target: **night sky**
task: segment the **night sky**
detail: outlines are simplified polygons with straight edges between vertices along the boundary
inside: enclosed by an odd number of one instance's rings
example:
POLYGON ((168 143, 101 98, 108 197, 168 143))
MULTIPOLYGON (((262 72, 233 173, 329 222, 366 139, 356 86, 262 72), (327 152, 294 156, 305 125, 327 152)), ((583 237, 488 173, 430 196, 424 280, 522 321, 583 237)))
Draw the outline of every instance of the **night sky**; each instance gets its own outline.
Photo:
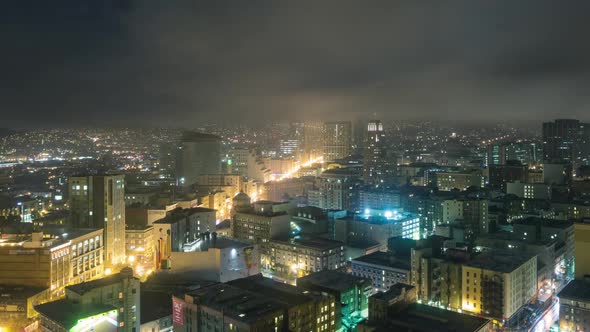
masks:
POLYGON ((313 119, 350 120, 375 114, 382 119, 439 120, 470 122, 503 121, 526 124, 556 117, 574 117, 590 120, 590 18, 590 1, 488 0, 445 1, 441 0, 335 1, 289 1, 105 0, 2 0, 0 4, 0 91, 1 127, 100 126, 196 126, 204 122, 237 121, 254 122, 264 118, 290 120, 313 119))

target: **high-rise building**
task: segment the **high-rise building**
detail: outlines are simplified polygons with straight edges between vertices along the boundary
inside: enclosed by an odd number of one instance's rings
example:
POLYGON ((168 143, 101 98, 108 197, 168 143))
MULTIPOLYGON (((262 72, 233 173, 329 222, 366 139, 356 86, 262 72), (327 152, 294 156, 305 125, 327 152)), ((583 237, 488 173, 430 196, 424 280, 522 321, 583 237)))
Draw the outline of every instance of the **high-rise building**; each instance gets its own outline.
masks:
POLYGON ((175 178, 178 143, 176 142, 167 142, 160 145, 159 154, 159 165, 158 169, 160 178, 173 179, 175 178))
POLYGON ((221 174, 221 140, 219 136, 194 132, 185 132, 183 135, 179 145, 177 165, 177 185, 182 186, 189 186, 197 182, 198 176, 206 174, 221 174))
POLYGON ((323 138, 323 157, 324 161, 330 161, 345 158, 351 154, 352 134, 352 127, 351 122, 346 121, 342 122, 328 122, 324 123, 323 138))
POLYGON ((366 137, 364 152, 363 175, 363 179, 366 184, 370 184, 377 185, 384 182, 384 178, 387 171, 387 165, 385 141, 384 142, 385 136, 383 125, 380 120, 370 120, 367 126, 366 137))
POLYGON ((590 223, 586 222, 576 222, 575 225, 575 243, 574 247, 575 253, 574 255, 575 259, 575 272, 576 278, 584 278, 590 275, 590 223))
POLYGON ((590 124, 582 123, 578 120, 570 119, 558 119, 553 122, 547 122, 543 123, 543 140, 544 146, 543 148, 544 160, 551 162, 567 162, 575 164, 587 164, 589 161, 590 149, 588 145, 590 142, 590 124))
POLYGON ((572 280, 558 295, 560 305, 559 312, 559 331, 569 332, 586 331, 590 331, 590 282, 587 278, 585 279, 572 280))
POLYGON ((313 160, 322 156, 323 154, 323 141, 324 137, 323 132, 323 123, 319 122, 305 122, 303 125, 303 155, 302 161, 307 162, 305 161, 313 160))
POLYGON ((69 205, 71 212, 71 223, 76 228, 104 228, 104 260, 106 266, 114 266, 125 262, 125 202, 124 175, 93 175, 69 177, 69 205))

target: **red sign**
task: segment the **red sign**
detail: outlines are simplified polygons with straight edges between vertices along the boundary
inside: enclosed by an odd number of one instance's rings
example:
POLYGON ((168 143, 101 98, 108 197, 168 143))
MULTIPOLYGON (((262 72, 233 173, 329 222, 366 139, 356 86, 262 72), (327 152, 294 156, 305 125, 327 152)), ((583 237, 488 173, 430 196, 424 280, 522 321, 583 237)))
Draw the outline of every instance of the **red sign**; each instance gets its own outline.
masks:
POLYGON ((176 325, 183 326, 184 324, 184 302, 181 300, 175 297, 172 298, 173 314, 172 312, 173 320, 173 324, 176 325))

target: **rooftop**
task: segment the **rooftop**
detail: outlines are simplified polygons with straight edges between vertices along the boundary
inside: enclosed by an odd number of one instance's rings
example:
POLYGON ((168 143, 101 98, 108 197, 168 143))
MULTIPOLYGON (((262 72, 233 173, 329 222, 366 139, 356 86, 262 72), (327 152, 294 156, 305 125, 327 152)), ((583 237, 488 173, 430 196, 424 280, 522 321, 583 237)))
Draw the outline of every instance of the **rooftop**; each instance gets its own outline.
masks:
POLYGON ((246 290, 254 292, 264 297, 273 299, 287 306, 298 305, 314 302, 316 298, 315 294, 309 292, 298 287, 278 282, 268 278, 265 278, 260 274, 252 276, 234 280, 227 283, 227 284, 246 290))
POLYGON ((347 291, 358 285, 361 285, 368 282, 369 287, 371 285, 371 281, 360 277, 357 277, 347 273, 331 270, 324 270, 319 272, 313 273, 307 276, 297 279, 297 283, 303 285, 308 283, 322 288, 339 291, 347 291))
POLYGON ((140 309, 141 313, 140 318, 142 324, 149 322, 168 316, 172 315, 172 296, 169 294, 164 292, 150 291, 146 291, 142 290, 140 296, 141 304, 140 309))
POLYGON ((363 213, 355 214, 354 219, 359 220, 366 221, 373 224, 386 224, 396 222, 401 222, 413 219, 419 218, 419 215, 417 214, 406 212, 402 212, 396 209, 388 210, 378 210, 364 209, 363 213))
POLYGON ((392 286, 391 286, 389 290, 385 292, 378 292, 371 296, 372 298, 379 299, 385 301, 389 301, 394 299, 400 296, 404 290, 404 288, 406 292, 416 287, 414 286, 402 283, 397 283, 392 286))
POLYGON ((409 306, 397 314, 390 317, 390 320, 385 329, 380 328, 375 331, 389 331, 398 330, 418 332, 429 332, 433 331, 442 332, 470 332, 479 331, 485 326, 491 323, 486 319, 437 308, 427 305, 414 303, 409 306))
POLYGON ((84 318, 111 311, 115 311, 118 309, 112 305, 94 304, 84 304, 74 303, 66 299, 55 301, 35 306, 35 310, 42 314, 44 316, 61 325, 67 329, 71 329, 78 324, 78 320, 84 318))
POLYGON ((535 217, 529 217, 513 221, 513 224, 518 225, 527 225, 532 226, 541 224, 541 226, 546 227, 565 229, 573 226, 573 222, 569 221, 557 220, 551 219, 547 219, 535 217))
POLYGON ((359 262, 388 267, 405 270, 411 270, 411 265, 409 261, 403 260, 396 258, 393 254, 386 252, 378 251, 373 253, 353 259, 352 262, 359 262))
POLYGON ((272 242, 291 245, 295 246, 311 248, 314 249, 325 250, 343 247, 345 245, 339 241, 320 238, 302 238, 300 239, 274 239, 270 241, 272 242))
POLYGON ((174 210, 165 217, 161 219, 154 221, 155 224, 170 224, 175 223, 180 220, 187 217, 197 213, 201 213, 208 212, 215 213, 216 211, 215 209, 211 209, 202 207, 196 207, 188 209, 178 208, 174 210))
POLYGON ((536 255, 533 254, 513 251, 493 250, 493 251, 480 254, 470 261, 464 264, 467 266, 505 273, 510 273, 528 261, 536 255))
POLYGON ((73 285, 67 286, 66 289, 74 292, 81 295, 94 289, 111 285, 119 282, 128 277, 133 275, 133 270, 130 268, 124 268, 120 273, 114 274, 103 278, 90 281, 73 285))
POLYGON ((590 281, 581 279, 573 280, 563 288, 563 289, 558 295, 559 298, 563 298, 580 301, 586 302, 590 302, 590 281))
POLYGON ((197 246, 197 251, 206 251, 210 248, 224 249, 227 248, 241 248, 249 246, 253 246, 250 244, 226 237, 219 237, 213 238, 212 236, 208 237, 206 236, 204 240, 199 241, 198 248, 197 246))
POLYGON ((274 312, 283 310, 284 306, 272 297, 263 296, 254 291, 245 290, 235 286, 227 284, 218 284, 193 291, 187 294, 188 295, 198 299, 199 303, 220 311, 229 316, 237 320, 246 322, 258 320, 263 315, 274 312))

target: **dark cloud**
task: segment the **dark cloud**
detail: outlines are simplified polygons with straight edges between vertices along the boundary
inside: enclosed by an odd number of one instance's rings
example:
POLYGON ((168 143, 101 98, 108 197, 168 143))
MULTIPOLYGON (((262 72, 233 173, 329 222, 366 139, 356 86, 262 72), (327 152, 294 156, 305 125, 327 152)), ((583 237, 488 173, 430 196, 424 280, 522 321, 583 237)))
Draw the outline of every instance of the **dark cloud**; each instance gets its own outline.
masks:
POLYGON ((389 119, 434 119, 456 121, 518 121, 524 123, 552 117, 576 117, 587 119, 589 97, 585 90, 589 82, 590 46, 584 39, 590 23, 585 16, 590 6, 587 1, 509 0, 487 1, 392 0, 386 1, 288 1, 100 0, 8 0, 0 4, 0 40, 3 45, 0 55, 0 106, 5 126, 102 125, 144 125, 195 126, 204 121, 321 118, 352 118, 374 114, 389 119))

